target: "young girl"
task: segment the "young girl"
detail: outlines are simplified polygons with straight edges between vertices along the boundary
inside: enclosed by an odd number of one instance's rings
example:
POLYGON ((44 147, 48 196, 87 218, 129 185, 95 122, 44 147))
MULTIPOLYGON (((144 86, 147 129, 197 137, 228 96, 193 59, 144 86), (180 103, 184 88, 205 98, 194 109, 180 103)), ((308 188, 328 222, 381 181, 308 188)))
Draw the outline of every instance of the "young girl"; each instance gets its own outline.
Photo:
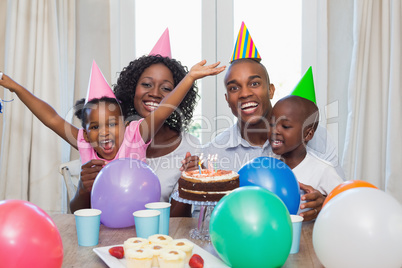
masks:
POLYGON ((74 147, 80 150, 81 162, 85 163, 93 158, 102 159, 108 162, 121 157, 130 157, 144 160, 147 145, 164 122, 167 117, 175 110, 195 81, 206 76, 218 74, 224 70, 226 66, 218 67, 219 62, 206 66, 206 61, 203 60, 192 67, 190 71, 178 85, 163 100, 155 110, 142 120, 131 122, 126 128, 122 114, 117 100, 110 96, 99 98, 94 98, 85 103, 81 111, 77 110, 78 115, 82 121, 83 130, 80 130, 63 119, 56 112, 49 104, 36 97, 23 87, 6 75, 0 81, 0 85, 16 93, 20 99, 33 113, 39 120, 74 147))

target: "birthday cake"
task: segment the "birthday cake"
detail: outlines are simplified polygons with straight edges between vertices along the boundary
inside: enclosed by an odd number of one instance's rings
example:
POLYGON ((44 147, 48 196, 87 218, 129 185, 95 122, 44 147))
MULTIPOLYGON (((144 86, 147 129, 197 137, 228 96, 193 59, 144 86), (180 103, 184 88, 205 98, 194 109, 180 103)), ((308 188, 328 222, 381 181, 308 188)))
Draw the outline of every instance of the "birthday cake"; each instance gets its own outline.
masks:
POLYGON ((218 201, 224 196, 230 193, 235 189, 239 187, 239 174, 233 171, 221 170, 202 169, 201 172, 197 170, 192 171, 182 172, 181 177, 178 182, 179 197, 189 200, 202 201, 218 201))

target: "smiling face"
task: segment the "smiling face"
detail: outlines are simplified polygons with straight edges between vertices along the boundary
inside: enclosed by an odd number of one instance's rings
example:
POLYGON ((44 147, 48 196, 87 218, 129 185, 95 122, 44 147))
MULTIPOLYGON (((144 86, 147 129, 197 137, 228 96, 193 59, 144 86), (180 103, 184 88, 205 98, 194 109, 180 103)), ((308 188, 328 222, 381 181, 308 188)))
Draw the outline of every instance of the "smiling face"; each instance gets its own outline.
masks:
POLYGON ((140 77, 136 88, 134 100, 134 106, 136 110, 141 117, 145 117, 157 108, 162 99, 174 89, 174 81, 172 73, 165 65, 161 63, 157 63, 150 66, 142 73, 140 77))
POLYGON ((97 152, 98 156, 106 160, 110 160, 114 159, 123 141, 125 129, 125 125, 121 111, 118 105, 105 102, 100 102, 97 104, 92 104, 90 109, 86 109, 86 121, 84 129, 84 137, 86 141, 90 143, 93 148, 97 152))
POLYGON ((307 142, 313 137, 315 129, 314 124, 316 124, 318 115, 313 105, 305 104, 310 101, 294 96, 289 96, 278 101, 273 108, 270 120, 269 137, 271 146, 274 153, 282 156, 286 159, 287 158, 303 156, 304 157, 306 151, 305 147, 307 142))
POLYGON ((259 63, 253 60, 248 59, 244 59, 233 62, 226 75, 224 81, 227 92, 225 93, 226 100, 233 113, 242 124, 247 124, 254 125, 260 123, 264 120, 268 120, 269 114, 272 108, 270 100, 273 96, 275 88, 269 81, 268 75, 264 67, 259 63))

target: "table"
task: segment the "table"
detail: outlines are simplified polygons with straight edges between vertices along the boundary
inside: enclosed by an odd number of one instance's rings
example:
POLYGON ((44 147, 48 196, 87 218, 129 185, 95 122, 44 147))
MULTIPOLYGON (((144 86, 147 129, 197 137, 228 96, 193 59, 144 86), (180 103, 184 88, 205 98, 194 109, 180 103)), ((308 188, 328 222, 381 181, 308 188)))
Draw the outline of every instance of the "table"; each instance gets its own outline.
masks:
MULTIPOLYGON (((93 248, 121 244, 128 238, 136 236, 135 227, 121 228, 117 229, 109 228, 103 225, 100 226, 99 245, 92 247, 84 247, 78 246, 74 214, 52 214, 51 217, 54 221, 60 233, 62 239, 64 251, 63 267, 83 267, 87 268, 98 267, 108 267, 93 251, 93 248)), ((318 259, 315 253, 312 242, 313 222, 304 222, 302 228, 301 241, 299 253, 289 255, 288 259, 283 267, 303 267, 310 268, 323 266, 318 259)), ((210 253, 218 257, 216 252, 211 243, 205 241, 197 240, 190 238, 189 231, 197 225, 197 218, 170 218, 169 235, 176 239, 179 238, 185 238, 193 242, 210 253)))

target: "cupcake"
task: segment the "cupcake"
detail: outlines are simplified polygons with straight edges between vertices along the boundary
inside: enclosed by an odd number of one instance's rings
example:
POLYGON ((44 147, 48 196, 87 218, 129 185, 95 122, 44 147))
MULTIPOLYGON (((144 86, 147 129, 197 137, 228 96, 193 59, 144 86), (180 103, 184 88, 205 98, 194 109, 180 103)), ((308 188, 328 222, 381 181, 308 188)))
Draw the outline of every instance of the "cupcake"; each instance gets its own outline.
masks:
POLYGON ((125 253, 126 263, 127 263, 126 267, 129 268, 150 268, 152 267, 152 263, 153 255, 150 249, 148 248, 129 248, 125 253))
POLYGON ((174 239, 170 245, 172 249, 177 249, 183 251, 186 255, 185 259, 185 263, 188 263, 192 255, 193 247, 194 249, 194 244, 186 240, 184 240, 176 239, 175 241, 174 239))
POLYGON ((157 244, 153 243, 155 244, 150 244, 145 247, 148 248, 149 248, 153 254, 152 268, 153 267, 159 267, 159 264, 158 257, 162 251, 168 248, 168 246, 167 245, 157 244))
POLYGON ((163 250, 160 254, 158 258, 159 266, 161 268, 185 268, 185 259, 186 255, 183 251, 175 249, 168 248, 168 249, 163 250))
POLYGON ((173 238, 167 235, 159 234, 154 234, 156 235, 149 236, 148 239, 150 243, 152 243, 166 245, 170 244, 173 240, 173 238))
POLYGON ((132 237, 134 238, 130 238, 125 241, 123 246, 125 251, 131 248, 139 248, 144 247, 144 246, 149 244, 149 241, 146 239, 138 237, 132 237))

